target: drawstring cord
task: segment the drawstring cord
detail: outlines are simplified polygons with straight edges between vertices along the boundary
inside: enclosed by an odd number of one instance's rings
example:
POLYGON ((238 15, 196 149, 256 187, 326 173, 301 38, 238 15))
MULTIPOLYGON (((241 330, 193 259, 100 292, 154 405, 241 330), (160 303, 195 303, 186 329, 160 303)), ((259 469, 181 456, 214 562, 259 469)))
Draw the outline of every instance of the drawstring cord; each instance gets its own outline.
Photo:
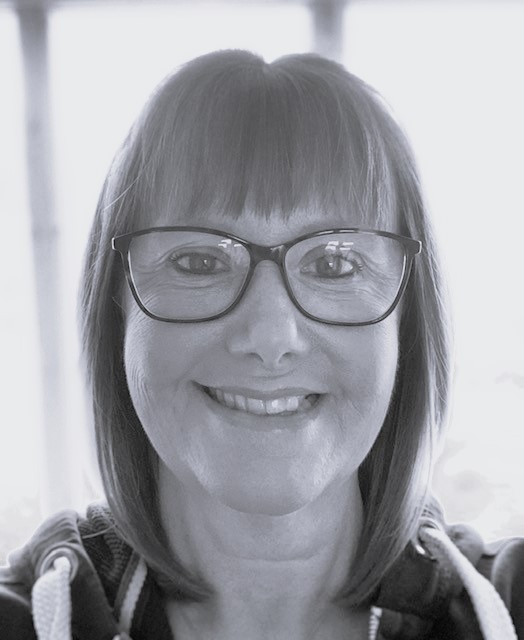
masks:
POLYGON ((34 625, 38 640, 71 640, 71 617, 70 576, 73 569, 68 558, 62 555, 54 558, 51 568, 41 574, 32 589, 32 605, 34 625))
MULTIPOLYGON (((419 538, 430 551, 437 551, 436 555, 444 555, 457 572, 467 590, 476 613, 483 636, 485 640, 518 640, 511 618, 500 596, 491 583, 480 574, 443 531, 430 526, 420 527, 419 538)), ((57 549, 44 562, 40 576, 35 583, 32 590, 32 604, 34 625, 38 640, 71 640, 71 606, 70 583, 74 576, 76 568, 69 558, 69 553, 61 554, 57 549)), ((147 575, 147 567, 141 557, 136 566, 123 602, 119 622, 120 635, 115 636, 114 640, 123 640, 128 638, 136 605, 147 575)), ((370 614, 368 632, 369 640, 377 640, 381 613, 381 609, 372 606, 370 614)))
MULTIPOLYGON (((34 626, 38 640, 72 640, 71 627, 71 601, 70 584, 76 572, 76 564, 74 555, 67 549, 55 549, 46 558, 42 564, 39 577, 34 584, 32 591, 32 609, 34 626)), ((147 567, 143 559, 139 558, 123 600, 118 625, 120 632, 112 640, 131 640, 129 635, 136 606, 147 576, 147 567)))
POLYGON ((518 640, 511 618, 500 596, 491 583, 483 576, 477 572, 475 568, 453 543, 447 535, 439 529, 429 526, 419 528, 419 537, 431 553, 434 549, 439 551, 438 555, 444 555, 455 569, 469 595, 479 622, 482 633, 485 640, 518 640))

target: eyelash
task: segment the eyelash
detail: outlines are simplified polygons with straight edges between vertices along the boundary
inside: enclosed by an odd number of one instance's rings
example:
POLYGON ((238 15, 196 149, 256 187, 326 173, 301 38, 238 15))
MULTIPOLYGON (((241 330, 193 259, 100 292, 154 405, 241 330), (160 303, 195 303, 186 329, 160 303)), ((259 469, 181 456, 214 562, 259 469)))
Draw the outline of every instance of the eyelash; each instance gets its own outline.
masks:
POLYGON ((190 253, 183 253, 179 254, 174 254, 170 256, 169 260, 173 267, 181 273, 192 275, 205 275, 222 272, 226 269, 219 269, 219 271, 211 272, 213 271, 198 273, 193 273, 190 269, 186 269, 180 265, 179 261, 184 258, 188 258, 191 259, 191 257, 196 256, 203 260, 210 259, 215 261, 218 263, 224 263, 218 258, 210 254, 190 253))
MULTIPOLYGON (((178 262, 184 258, 198 257, 203 261, 211 259, 215 261, 214 267, 218 264, 225 264, 219 258, 210 254, 206 254, 195 252, 189 252, 187 253, 173 254, 169 257, 169 261, 178 272, 184 274, 197 276, 208 275, 214 275, 228 269, 222 269, 197 272, 185 268, 178 262)), ((350 259, 345 258, 342 254, 333 254, 335 255, 322 256, 313 260, 306 266, 317 265, 320 261, 328 259, 335 259, 352 266, 352 271, 348 273, 336 275, 331 275, 311 274, 316 278, 329 280, 340 279, 354 276, 362 271, 364 267, 363 263, 356 256, 350 259)))
MULTIPOLYGON (((330 276, 325 276, 319 275, 315 277, 328 279, 330 280, 338 278, 350 277, 355 275, 355 273, 359 273, 363 270, 364 266, 362 262, 356 258, 351 259, 347 259, 340 255, 335 255, 333 256, 329 256, 329 258, 335 258, 341 260, 346 263, 351 264, 353 268, 353 270, 350 274, 346 274, 330 276)), ((313 261, 313 263, 317 263, 318 261, 326 258, 326 256, 323 256, 313 261)))

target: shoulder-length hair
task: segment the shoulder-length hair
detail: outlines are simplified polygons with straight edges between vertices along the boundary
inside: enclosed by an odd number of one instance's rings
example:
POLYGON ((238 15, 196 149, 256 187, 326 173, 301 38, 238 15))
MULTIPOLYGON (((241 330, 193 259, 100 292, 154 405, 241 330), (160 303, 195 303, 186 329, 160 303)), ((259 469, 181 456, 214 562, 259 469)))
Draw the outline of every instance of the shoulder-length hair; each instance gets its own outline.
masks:
POLYGON ((163 82, 149 100, 116 157, 105 182, 90 235, 85 264, 81 306, 84 351, 93 402, 98 458, 108 503, 121 533, 155 570, 163 585, 180 598, 202 599, 210 593, 208 585, 185 569, 170 551, 159 510, 157 479, 159 460, 138 419, 130 397, 123 365, 124 317, 118 301, 123 283, 123 270, 111 245, 112 236, 154 225, 159 203, 176 217, 215 211, 237 217, 247 210, 266 216, 285 215, 304 209, 348 211, 348 218, 379 229, 394 224, 401 233, 423 241, 423 253, 417 257, 403 301, 399 332, 399 361, 394 391, 382 430, 358 473, 364 507, 364 521, 357 554, 341 596, 349 605, 368 603, 385 573, 416 533, 419 517, 428 503, 429 472, 436 440, 445 418, 449 390, 450 352, 447 315, 439 263, 413 156, 405 137, 381 98, 371 88, 336 63, 312 54, 287 56, 269 64, 252 53, 234 50, 209 54, 193 60, 163 82))

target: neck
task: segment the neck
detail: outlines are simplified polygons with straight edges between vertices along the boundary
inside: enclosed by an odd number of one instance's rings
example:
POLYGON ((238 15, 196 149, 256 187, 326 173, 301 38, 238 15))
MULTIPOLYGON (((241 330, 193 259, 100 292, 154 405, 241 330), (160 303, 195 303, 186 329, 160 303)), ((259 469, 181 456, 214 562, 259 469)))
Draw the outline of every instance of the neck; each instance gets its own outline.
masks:
POLYGON ((180 638, 182 627, 186 629, 185 637, 208 637, 241 638, 335 638, 346 637, 349 617, 357 617, 359 627, 364 624, 362 613, 343 611, 332 601, 344 584, 351 566, 362 525, 362 502, 356 478, 338 487, 331 487, 313 502, 293 513, 276 516, 240 512, 230 508, 203 491, 190 491, 163 469, 160 484, 161 505, 166 531, 174 552, 183 564, 203 577, 214 590, 214 598, 206 605, 171 606, 170 616, 180 638), (198 635, 189 631, 192 627, 201 629, 198 635))

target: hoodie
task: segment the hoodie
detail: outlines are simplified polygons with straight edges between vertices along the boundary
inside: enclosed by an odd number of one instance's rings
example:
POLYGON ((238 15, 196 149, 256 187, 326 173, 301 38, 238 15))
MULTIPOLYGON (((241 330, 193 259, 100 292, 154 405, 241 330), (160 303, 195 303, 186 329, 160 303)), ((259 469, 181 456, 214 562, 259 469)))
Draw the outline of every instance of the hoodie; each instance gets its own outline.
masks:
MULTIPOLYGON (((44 522, 25 546, 9 555, 8 566, 0 568, 0 639, 8 640, 174 640, 165 611, 165 596, 154 575, 142 558, 122 539, 106 505, 89 506, 85 519, 73 511, 63 511, 44 522)), ((524 640, 524 539, 513 538, 486 545, 474 530, 464 525, 445 527, 428 520, 422 520, 419 529, 419 544, 410 543, 383 579, 372 600, 369 633, 370 640, 524 640)))

